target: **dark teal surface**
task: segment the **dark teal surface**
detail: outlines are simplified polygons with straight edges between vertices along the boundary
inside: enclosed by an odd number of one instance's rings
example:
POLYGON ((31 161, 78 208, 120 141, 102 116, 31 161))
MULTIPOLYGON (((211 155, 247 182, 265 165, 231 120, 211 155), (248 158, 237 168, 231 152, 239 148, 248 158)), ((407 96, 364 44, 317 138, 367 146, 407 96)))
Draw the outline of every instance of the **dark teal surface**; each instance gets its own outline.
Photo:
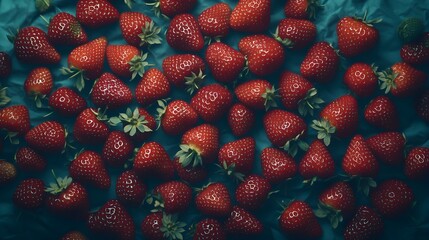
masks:
MULTIPOLYGON (((380 33, 380 41, 376 49, 362 58, 351 61, 343 60, 344 68, 356 61, 374 62, 383 69, 400 60, 399 53, 400 43, 396 35, 396 27, 402 19, 413 16, 425 19, 426 31, 429 30, 429 0, 321 0, 325 7, 319 14, 315 22, 318 29, 317 40, 325 40, 337 46, 335 27, 341 17, 352 15, 362 15, 367 9, 369 18, 383 17, 384 21, 376 26, 380 33)), ((56 239, 69 230, 79 230, 89 234, 84 222, 74 222, 56 218, 48 213, 45 208, 30 212, 15 208, 11 201, 13 190, 20 180, 30 177, 41 177, 47 184, 53 180, 49 170, 40 175, 27 175, 20 173, 16 182, 0 188, 0 239, 56 239)), ((29 106, 32 126, 35 126, 45 120, 42 116, 50 110, 37 110, 31 100, 25 97, 22 85, 32 66, 19 64, 13 54, 13 45, 6 40, 7 30, 32 25, 46 30, 46 26, 35 10, 33 0, 0 0, 0 51, 6 51, 13 55, 14 74, 3 84, 7 86, 12 102, 8 105, 25 104, 29 106)), ((408 181, 415 191, 417 204, 410 214, 398 220, 386 220, 386 229, 383 239, 428 239, 429 229, 429 192, 425 182, 412 182, 408 181)), ((281 209, 274 202, 291 199, 302 199, 308 201, 315 209, 317 196, 326 184, 319 183, 311 190, 297 188, 300 179, 298 178, 278 187, 282 191, 273 200, 269 200, 262 210, 255 214, 265 223, 264 239, 285 239, 278 229, 277 218, 281 209)), ((413 106, 413 99, 394 99, 400 111, 401 129, 405 134, 410 146, 429 146, 429 126, 422 121, 416 118, 413 106)), ((106 200, 115 198, 114 188, 117 176, 122 172, 118 169, 108 169, 112 177, 112 189, 105 191, 89 188, 91 207, 95 209, 102 205, 106 200)), ((342 82, 343 68, 332 83, 318 87, 321 97, 327 102, 349 92, 342 82)), ((125 44, 120 32, 118 23, 99 30, 87 30, 91 40, 101 36, 106 36, 110 44, 125 44)), ((252 135, 257 141, 257 156, 255 164, 255 172, 260 174, 260 164, 259 157, 261 150, 270 145, 263 130, 260 118, 252 135)), ((164 41, 163 45, 151 47, 149 61, 160 68, 164 57, 176 53, 164 41)), ((72 86, 73 82, 60 75, 59 68, 67 65, 66 57, 71 49, 60 49, 63 56, 61 63, 51 68, 54 78, 56 88, 63 86, 72 86)), ((68 156, 49 156, 48 169, 53 168, 59 177, 67 174, 67 162, 74 154, 68 156)), ((179 138, 170 138, 159 130, 151 140, 158 141, 164 146, 172 157, 178 149, 179 138)), ((306 51, 292 52, 287 50, 284 69, 297 72, 306 51)), ((338 167, 336 172, 340 173, 341 160, 350 139, 334 140, 330 148, 338 167)), ((285 1, 273 1, 270 33, 274 32, 277 24, 284 17, 283 8, 285 1)), ((148 206, 137 208, 128 208, 129 212, 133 215, 137 231, 137 238, 142 239, 140 228, 141 221, 148 212, 148 206)), ((377 181, 390 178, 404 179, 401 167, 395 168, 382 166, 380 175, 377 181)), ((139 1, 132 9, 151 16, 165 30, 168 25, 168 20, 155 17, 149 8, 139 1)), ((320 220, 323 227, 323 239, 342 239, 342 227, 333 232, 326 220, 320 220)), ((63 0, 53 1, 63 11, 75 14, 74 5, 77 1, 63 0)), ((224 120, 218 126, 220 127, 222 144, 234 140, 224 120)), ((198 221, 202 217, 192 209, 179 217, 189 223, 198 221)), ((369 126, 362 120, 358 131, 365 136, 370 136, 380 131, 369 126)), ((212 0, 200 0, 192 14, 196 15, 217 1, 212 0)), ((12 161, 16 147, 7 144, 5 153, 0 157, 12 161)), ((243 34, 232 33, 225 41, 235 47, 243 34)), ((174 97, 190 100, 182 90, 174 90, 174 97)), ((222 180, 233 186, 232 182, 212 173, 210 181, 222 180)), ((128 10, 121 0, 116 0, 116 5, 121 12, 128 10)), ((68 130, 72 131, 73 119, 60 119, 65 123, 68 130)), ((360 117, 369 99, 360 99, 360 117)), ((279 74, 267 78, 277 86, 279 74)), ((47 19, 55 14, 54 9, 44 15, 47 19)), ((358 194, 361 204, 368 203, 366 199, 358 194)), ((310 131, 308 143, 314 138, 314 132, 310 131)), ((208 73, 206 84, 214 81, 208 73)), ((134 89, 138 80, 128 84, 134 89)), ((237 1, 226 1, 233 7, 237 1)), ((84 91, 86 97, 89 90, 87 87, 84 91)), ((55 113, 48 119, 56 119, 55 113)), ((155 183, 148 183, 152 188, 155 183)), ((155 113, 154 109, 150 108, 151 112, 155 113)), ((295 160, 299 161, 300 155, 295 160)), ((104 70, 109 71, 107 66, 104 70)))

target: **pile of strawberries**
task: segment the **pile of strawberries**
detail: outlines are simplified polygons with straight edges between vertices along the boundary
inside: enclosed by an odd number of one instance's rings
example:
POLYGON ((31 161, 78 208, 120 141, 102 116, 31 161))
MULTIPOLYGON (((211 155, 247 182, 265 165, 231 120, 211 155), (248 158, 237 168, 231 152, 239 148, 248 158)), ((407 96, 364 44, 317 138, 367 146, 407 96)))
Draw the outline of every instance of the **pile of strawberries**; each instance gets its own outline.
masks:
MULTIPOLYGON (((61 239, 88 239, 135 239, 138 227, 145 239, 199 239, 268 238, 268 224, 258 217, 279 201, 278 226, 287 238, 316 239, 323 236, 320 218, 326 218, 334 228, 339 228, 345 239, 381 239, 385 220, 401 218, 410 211, 417 199, 407 180, 424 182, 429 177, 429 147, 407 146, 405 137, 400 131, 399 111, 391 99, 414 98, 416 116, 429 124, 429 93, 426 73, 421 70, 429 67, 429 35, 415 18, 402 24, 399 36, 405 41, 400 51, 401 61, 383 71, 368 63, 357 62, 347 67, 343 79, 351 93, 325 103, 317 92, 337 77, 343 58, 353 59, 373 50, 380 38, 376 25, 380 20, 344 16, 337 24, 338 50, 326 41, 316 42, 317 28, 312 21, 321 6, 314 0, 287 0, 284 7, 286 18, 280 21, 274 35, 269 34, 271 0, 239 0, 234 8, 225 3, 219 3, 207 8, 196 17, 190 14, 197 4, 197 0, 163 0, 147 3, 148 7, 153 7, 158 18, 170 22, 165 32, 150 17, 139 12, 119 12, 114 5, 122 4, 112 0, 78 0, 75 15, 64 12, 57 13, 48 23, 47 31, 33 26, 24 27, 14 36, 9 36, 15 46, 13 56, 31 69, 22 85, 25 93, 36 101, 26 106, 9 104, 6 87, 0 90, 0 129, 4 130, 0 143, 3 153, 16 152, 15 159, 0 159, 0 185, 11 184, 18 172, 27 178, 18 183, 11 199, 17 208, 31 210, 43 208, 48 210, 56 220, 86 221, 87 229, 77 229, 64 234, 61 239), (111 45, 105 37, 89 39, 86 32, 98 29, 113 30, 109 27, 118 23, 126 45, 111 45), (62 86, 55 89, 51 70, 57 71, 60 60, 59 48, 71 50, 67 59, 68 65, 59 69, 65 78, 74 79, 76 88, 62 86), (90 206, 91 188, 108 189, 115 186, 116 199, 106 201, 102 206, 90 206), (49 171, 47 157, 67 168, 70 176, 56 176, 54 170, 52 184, 33 177, 49 171), (305 53, 299 74, 283 69, 289 50, 305 53), (297 200, 290 188, 310 192, 316 184, 324 189, 318 193, 318 203, 297 200), (178 139, 174 156, 169 155, 162 143, 151 140, 159 132, 178 139), (272 145, 262 150, 260 156, 256 156, 258 143, 254 138, 262 127, 272 145), (151 50, 164 41, 177 53, 169 56, 151 56, 151 50), (394 179, 379 179, 380 169, 403 168, 404 175, 394 179), (50 112, 42 123, 32 127, 29 109, 50 112), (239 40, 237 49, 222 42, 234 31, 247 34, 239 40), (366 137, 359 134, 360 124, 363 120, 381 132, 366 137), (140 222, 136 222, 129 212, 140 211, 139 206, 153 211, 140 222), (331 153, 341 141, 349 144, 341 159, 334 159, 331 153), (192 209, 200 214, 191 227, 180 220, 192 209), (372 99, 362 112, 358 112, 359 99, 372 99), (163 58, 162 69, 148 62, 152 58, 163 58), (227 132, 235 136, 236 140, 224 143, 227 132), (114 180, 109 173, 117 168, 121 174, 114 180), (207 83, 206 76, 209 72, 217 83, 207 83), (219 174, 223 175, 224 181, 212 181, 219 174), (103 66, 106 61, 111 72, 105 72, 103 66)), ((0 77, 3 83, 13 73, 10 56, 2 52, 0 56, 0 77)))

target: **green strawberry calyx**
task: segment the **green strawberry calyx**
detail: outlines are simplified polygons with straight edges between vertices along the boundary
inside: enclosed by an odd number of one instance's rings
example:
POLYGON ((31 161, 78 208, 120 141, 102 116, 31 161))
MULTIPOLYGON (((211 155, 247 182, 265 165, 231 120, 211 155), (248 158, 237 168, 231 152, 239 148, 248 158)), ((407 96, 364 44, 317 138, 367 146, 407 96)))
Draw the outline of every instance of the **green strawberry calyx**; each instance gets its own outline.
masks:
POLYGON ((336 131, 336 127, 334 126, 328 121, 324 119, 322 120, 313 120, 313 122, 311 125, 311 127, 317 131, 317 138, 323 141, 326 146, 329 146, 331 141, 331 137, 336 131))
POLYGON ((358 185, 357 183, 358 188, 358 192, 362 192, 365 196, 368 196, 371 189, 371 188, 375 188, 377 185, 376 181, 373 178, 369 177, 364 177, 354 176, 351 178, 356 178, 358 181, 358 185))
POLYGON ((141 33, 138 35, 141 40, 140 45, 141 46, 152 45, 157 44, 161 44, 162 40, 162 39, 159 35, 161 31, 161 28, 156 26, 153 20, 149 22, 145 22, 145 26, 142 27, 142 33, 141 33))
POLYGON ((300 115, 305 116, 309 113, 312 117, 315 109, 320 109, 320 105, 324 103, 324 100, 318 97, 318 92, 316 88, 312 88, 310 89, 309 89, 305 97, 298 102, 298 111, 300 115))
POLYGON ((132 74, 131 80, 133 80, 137 75, 141 77, 142 77, 146 70, 145 67, 153 66, 153 64, 150 64, 146 61, 148 54, 146 53, 139 55, 137 55, 133 57, 129 63, 128 63, 130 66, 129 70, 132 74))
POLYGON ((186 167, 192 164, 192 167, 202 166, 203 162, 200 149, 197 147, 191 144, 181 144, 180 147, 179 145, 180 149, 174 156, 179 158, 179 163, 181 163, 183 167, 186 167))
POLYGON ((223 161, 221 166, 220 164, 216 165, 220 168, 219 173, 234 177, 235 180, 243 181, 245 176, 244 174, 237 171, 236 170, 236 165, 237 164, 233 163, 229 165, 225 162, 227 161, 223 161))
POLYGON ((161 121, 163 116, 166 112, 167 108, 167 103, 170 99, 168 98, 166 99, 157 100, 157 102, 158 106, 156 110, 157 112, 156 118, 155 118, 157 122, 157 128, 158 130, 161 125, 161 121))
POLYGON ((325 6, 321 4, 320 4, 319 0, 307 0, 308 3, 306 11, 310 20, 315 19, 317 14, 318 10, 322 9, 325 6))
POLYGON ((52 174, 55 180, 55 182, 50 184, 44 191, 55 195, 60 193, 67 189, 72 182, 72 178, 67 176, 63 178, 59 177, 56 177, 55 173, 52 169, 52 174))
POLYGON ((127 8, 132 9, 133 5, 135 2, 135 0, 124 0, 124 3, 129 7, 127 8))
POLYGON ((169 19, 168 16, 165 15, 161 13, 160 6, 160 0, 156 0, 152 2, 146 2, 145 4, 148 6, 152 7, 152 10, 157 17, 160 17, 162 15, 164 18, 169 19))
POLYGON ((271 89, 267 88, 265 92, 261 95, 262 97, 265 101, 264 102, 265 110, 267 111, 271 108, 277 107, 278 106, 276 102, 276 98, 277 98, 280 96, 276 94, 277 90, 273 86, 271 89))
POLYGON ((277 27, 274 34, 272 34, 275 39, 283 45, 288 48, 292 48, 295 44, 293 41, 287 38, 281 38, 279 35, 279 27, 277 27))
POLYGON ((382 72, 378 72, 377 74, 379 81, 381 90, 384 90, 385 94, 389 93, 393 87, 394 90, 396 87, 395 79, 399 76, 399 74, 394 72, 392 69, 388 69, 382 72))
POLYGON ((64 67, 63 66, 60 70, 61 74, 68 76, 68 79, 76 79, 75 85, 78 90, 78 91, 82 91, 85 86, 85 80, 89 80, 85 75, 83 70, 77 68, 73 66, 68 67, 70 68, 64 67))
POLYGON ((293 138, 286 142, 282 148, 283 149, 288 152, 288 154, 292 156, 293 158, 297 153, 299 148, 300 150, 307 151, 309 147, 309 146, 305 141, 301 140, 301 138, 304 134, 305 130, 302 131, 302 132, 293 138))
POLYGON ((159 194, 148 194, 145 200, 145 202, 149 205, 153 206, 154 209, 151 210, 151 212, 158 212, 163 210, 164 208, 164 200, 163 200, 161 195, 159 194))
POLYGON ((205 76, 200 68, 198 74, 192 72, 191 76, 185 77, 185 81, 186 89, 187 92, 192 95, 195 91, 199 89, 200 85, 201 85, 203 80, 205 79, 206 75, 205 76))
POLYGON ((145 117, 146 116, 140 115, 138 108, 135 108, 133 112, 130 108, 127 108, 126 113, 121 113, 120 112, 119 117, 113 117, 109 119, 109 124, 115 126, 122 122, 123 126, 123 131, 131 136, 135 136, 138 132, 142 133, 150 132, 154 131, 147 126, 148 122, 145 117))
POLYGON ((7 93, 7 87, 5 87, 0 89, 0 107, 2 107, 8 104, 11 100, 8 96, 7 93))
POLYGON ((368 26, 373 27, 375 23, 376 24, 382 22, 383 19, 381 18, 377 18, 368 20, 368 13, 366 10, 364 13, 364 16, 362 17, 355 16, 354 19, 362 22, 368 26))
POLYGON ((333 207, 322 202, 319 202, 318 207, 314 212, 315 215, 320 218, 329 218, 329 220, 331 224, 331 226, 335 229, 338 227, 339 223, 343 221, 343 217, 341 211, 334 208, 333 207))
POLYGON ((52 1, 50 0, 35 0, 35 6, 39 13, 43 13, 47 11, 52 5, 52 1))
POLYGON ((184 239, 183 234, 185 230, 186 223, 178 221, 178 216, 176 215, 171 215, 164 213, 163 212, 162 222, 162 226, 160 227, 160 231, 162 232, 165 239, 170 240, 182 240, 184 239))
POLYGON ((303 184, 310 184, 308 185, 313 186, 319 179, 319 177, 317 176, 315 176, 309 179, 303 180, 303 184))

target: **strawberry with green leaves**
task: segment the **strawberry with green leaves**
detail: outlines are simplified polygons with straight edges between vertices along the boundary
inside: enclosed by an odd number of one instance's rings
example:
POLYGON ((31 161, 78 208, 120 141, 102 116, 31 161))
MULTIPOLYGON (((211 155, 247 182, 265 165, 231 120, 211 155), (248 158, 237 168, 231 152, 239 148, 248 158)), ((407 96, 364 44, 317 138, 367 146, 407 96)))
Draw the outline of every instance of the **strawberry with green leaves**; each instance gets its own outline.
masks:
POLYGON ((426 122, 429 123, 429 90, 425 90, 420 94, 418 95, 415 108, 418 116, 426 122))
POLYGON ((406 176, 410 179, 417 180, 426 179, 429 175, 429 148, 425 147, 416 147, 412 149, 411 150, 406 157, 404 171, 406 176))
POLYGON ((176 50, 187 52, 198 52, 203 49, 204 45, 204 39, 197 21, 191 14, 181 14, 176 16, 171 20, 166 33, 166 40, 170 47, 176 50))
POLYGON ((225 171, 228 176, 232 175, 241 180, 246 175, 250 173, 253 168, 253 166, 255 159, 256 144, 255 140, 251 137, 247 137, 242 139, 237 140, 227 143, 220 148, 218 155, 218 163, 225 171))
POLYGON ((130 45, 108 45, 106 49, 106 55, 108 64, 113 73, 122 78, 133 79, 138 76, 142 77, 146 70, 145 68, 151 65, 146 61, 147 57, 147 53, 143 54, 138 48, 130 45))
POLYGON ((198 211, 207 216, 218 217, 225 217, 230 213, 232 208, 230 195, 226 186, 222 183, 211 183, 201 189, 198 189, 198 192, 195 198, 195 204, 198 211))
POLYGON ((28 209, 35 209, 40 207, 43 205, 45 198, 45 189, 44 182, 39 179, 31 178, 22 181, 16 188, 13 194, 13 201, 15 205, 21 208, 28 209))
POLYGON ((364 63, 354 63, 348 68, 345 73, 343 78, 346 85, 353 93, 360 97, 368 97, 374 93, 378 85, 378 78, 377 73, 378 67, 364 63))
POLYGON ((407 213, 412 207, 414 203, 414 193, 411 187, 403 181, 394 179, 390 179, 383 182, 376 187, 371 193, 371 200, 372 204, 377 211, 382 215, 388 218, 400 217, 407 213))
POLYGON ((237 137, 241 137, 248 134, 252 129, 255 123, 255 113, 250 109, 244 105, 240 103, 235 103, 230 109, 228 113, 228 122, 229 126, 231 129, 232 134, 237 137))
POLYGON ((27 107, 23 105, 15 105, 0 109, 0 129, 3 129, 7 131, 8 137, 10 140, 16 142, 12 137, 25 135, 31 128, 30 121, 29 111, 27 107))
POLYGON ((203 87, 193 96, 190 102, 190 106, 194 109, 203 120, 209 123, 213 123, 218 121, 224 117, 227 113, 232 104, 233 97, 230 91, 225 87, 218 84, 211 84, 203 87))
POLYGON ((169 214, 173 214, 183 212, 188 208, 192 200, 192 189, 186 184, 182 182, 176 181, 171 181, 160 184, 156 187, 153 192, 152 197, 145 200, 151 205, 153 204, 155 208, 161 209, 169 214))
POLYGON ((156 16, 162 15, 168 17, 166 18, 171 18, 179 14, 181 14, 189 12, 194 8, 197 2, 197 0, 153 0, 152 2, 146 3, 146 5, 151 6, 152 6, 156 16))
POLYGON ((258 33, 264 32, 268 29, 270 21, 270 14, 271 0, 239 0, 236 6, 232 11, 230 18, 230 22, 231 28, 237 31, 243 32, 258 33))
POLYGON ((129 136, 124 133, 120 131, 112 131, 109 135, 103 147, 101 154, 103 160, 109 165, 116 167, 122 167, 131 156, 133 155, 134 145, 132 141, 129 136))
POLYGON ((411 43, 403 45, 400 51, 400 55, 403 61, 411 65, 422 65, 426 63, 429 63, 429 32, 426 32, 423 37, 422 37, 416 42, 411 43))
POLYGON ((11 182, 16 178, 17 172, 17 171, 14 165, 11 163, 4 160, 0 159, 0 186, 11 182))
POLYGON ((33 97, 37 107, 40 108, 42 107, 42 99, 46 98, 47 95, 52 91, 53 85, 52 74, 48 68, 40 67, 42 68, 37 68, 31 71, 27 77, 24 83, 24 89, 27 95, 33 97))
POLYGON ((255 110, 266 110, 266 111, 272 107, 277 107, 276 99, 277 97, 276 90, 272 84, 266 80, 260 79, 256 79, 254 80, 250 80, 243 83, 237 86, 234 91, 236 96, 239 101, 248 107, 255 110))
POLYGON ((66 146, 66 137, 67 133, 63 125, 56 121, 46 121, 34 127, 25 135, 25 139, 27 143, 30 147, 36 151, 44 153, 50 153, 48 154, 58 153, 62 152, 66 146))
POLYGON ((304 182, 310 182, 311 185, 316 181, 320 179, 326 179, 334 176, 335 172, 335 163, 328 149, 321 140, 316 140, 310 144, 309 148, 305 154, 302 158, 299 164, 299 172, 304 179, 304 182))
POLYGON ((118 117, 113 117, 109 119, 109 124, 116 126, 121 123, 123 128, 123 131, 130 136, 133 141, 137 143, 140 143, 146 140, 156 129, 156 122, 154 117, 148 113, 145 109, 136 107, 133 111, 128 107, 125 113, 120 113, 118 117))
POLYGON ((92 101, 97 107, 109 109, 115 109, 123 107, 129 105, 132 101, 133 96, 130 88, 114 75, 110 73, 104 73, 95 83, 90 93, 90 97, 92 101))
POLYGON ((145 239, 152 240, 168 239, 173 240, 179 240, 183 239, 183 234, 185 230, 186 223, 178 221, 177 215, 170 215, 165 213, 159 212, 154 212, 156 213, 151 213, 146 216, 143 220, 140 226, 143 235, 145 239))
POLYGON ((120 174, 117 180, 115 189, 116 195, 119 201, 125 205, 137 206, 143 203, 146 193, 147 186, 143 183, 135 172, 131 170, 129 170, 120 174))
POLYGON ((400 124, 399 121, 399 116, 396 107, 392 101, 388 97, 384 96, 379 96, 372 100, 366 107, 364 113, 364 117, 367 122, 372 125, 378 128, 390 131, 398 129, 400 124))
POLYGON ((217 42, 222 38, 227 36, 229 32, 230 28, 230 20, 231 10, 230 6, 226 3, 217 3, 207 8, 199 15, 197 20, 200 27, 202 33, 209 42, 210 43, 212 39, 216 40, 217 42))
POLYGON ((252 174, 245 178, 237 187, 235 193, 235 197, 238 205, 243 208, 251 211, 259 209, 262 206, 269 196, 270 190, 271 190, 271 186, 268 180, 263 177, 258 175, 252 174))
POLYGON ((217 220, 208 218, 207 218, 198 222, 195 227, 195 231, 193 236, 193 240, 208 240, 213 239, 222 240, 226 240, 226 234, 222 224, 217 220))
POLYGON ((190 104, 182 100, 176 100, 172 101, 166 105, 166 101, 159 100, 158 103, 159 107, 157 110, 158 114, 157 118, 160 125, 166 134, 171 135, 180 135, 192 128, 197 124, 199 118, 198 114, 190 105, 190 104))
POLYGON ((118 21, 119 17, 119 12, 109 1, 105 0, 79 0, 76 5, 76 17, 79 22, 83 25, 94 29, 103 27, 114 23, 118 21))
POLYGON ((32 149, 28 147, 23 147, 18 149, 16 153, 14 158, 16 164, 19 169, 25 172, 43 172, 47 164, 47 163, 44 157, 32 149))
POLYGON ((288 236, 299 238, 310 239, 316 239, 321 237, 322 233, 322 229, 319 223, 310 206, 305 202, 299 200, 295 200, 288 204, 288 206, 284 210, 279 218, 279 222, 281 230, 288 236))
POLYGON ((139 12, 122 12, 119 18, 120 27, 123 37, 127 43, 135 47, 148 46, 156 44, 161 44, 162 39, 157 35, 161 32, 161 28, 156 26, 153 20, 149 17, 139 12))
POLYGON ((385 71, 379 74, 380 85, 380 89, 384 90, 385 93, 391 92, 392 95, 398 97, 405 97, 414 95, 415 93, 423 87, 427 77, 426 73, 415 68, 408 64, 403 62, 395 63, 395 64, 385 71))
POLYGON ((296 50, 304 49, 308 46, 316 39, 317 29, 315 24, 307 20, 295 19, 291 18, 287 18, 280 21, 273 36, 277 40, 285 46, 291 49, 296 50))
POLYGON ((384 225, 383 221, 379 214, 374 210, 366 206, 362 206, 358 208, 356 213, 352 219, 346 227, 343 235, 345 240, 355 240, 357 239, 362 240, 379 239, 383 233, 384 225))
POLYGON ((261 153, 261 161, 262 175, 272 184, 277 184, 287 180, 295 176, 297 172, 297 165, 292 157, 285 152, 279 149, 275 148, 264 148, 261 153))
POLYGON ((225 231, 231 235, 238 236, 254 236, 258 235, 262 233, 264 229, 262 222, 249 212, 238 206, 234 206, 229 216, 224 223, 225 231))
POLYGON ((85 150, 80 153, 78 153, 74 160, 70 163, 69 170, 70 175, 75 181, 83 184, 87 184, 101 189, 109 189, 111 182, 110 176, 107 171, 100 155, 93 151, 85 150))
POLYGON ((323 6, 319 3, 319 0, 288 0, 285 5, 284 8, 284 12, 287 18, 302 19, 309 19, 313 20, 316 16, 317 10, 323 6))
POLYGON ((12 71, 12 62, 10 56, 5 52, 0 52, 0 78, 3 79, 7 79, 10 75, 12 71))
POLYGON ((105 122, 109 119, 102 112, 98 112, 92 108, 87 108, 78 115, 75 122, 73 129, 73 135, 76 140, 80 143, 84 145, 99 145, 104 144, 110 132, 107 124, 105 122))
POLYGON ((318 42, 313 45, 310 49, 302 62, 300 67, 300 71, 303 77, 309 80, 324 83, 331 81, 335 76, 339 67, 340 59, 336 51, 329 43, 325 42, 318 42))
POLYGON ((146 71, 136 87, 135 92, 136 99, 139 104, 143 106, 147 106, 159 100, 164 99, 168 97, 170 93, 170 84, 166 76, 159 70, 155 68, 153 68, 146 71))
POLYGON ((366 143, 371 150, 375 157, 384 163, 390 165, 399 165, 404 162, 405 157, 404 154, 406 141, 405 137, 402 133, 398 132, 383 132, 385 133, 380 133, 366 139, 366 143))
POLYGON ((86 33, 78 21, 75 16, 65 12, 60 12, 50 19, 48 27, 48 33, 47 33, 49 41, 54 45, 59 46, 78 46, 84 44, 89 41, 86 33))
POLYGON ((70 88, 66 87, 60 87, 53 92, 49 97, 48 105, 57 113, 62 116, 66 117, 70 117, 75 116, 82 112, 83 110, 87 108, 87 104, 85 99, 74 90, 70 88))
POLYGON ((173 162, 174 166, 174 169, 180 179, 191 184, 195 184, 203 182, 207 177, 208 173, 207 169, 201 166, 194 167, 190 166, 185 167, 180 163, 179 158, 175 158, 173 162))

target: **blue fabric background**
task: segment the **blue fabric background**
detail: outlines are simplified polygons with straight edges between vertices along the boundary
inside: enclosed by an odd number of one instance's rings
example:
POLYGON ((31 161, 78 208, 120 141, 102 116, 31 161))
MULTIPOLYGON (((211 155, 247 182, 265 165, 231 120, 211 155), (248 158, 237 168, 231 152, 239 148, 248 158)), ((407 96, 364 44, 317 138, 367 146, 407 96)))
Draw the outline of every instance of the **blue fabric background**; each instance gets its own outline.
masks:
MULTIPOLYGON (((335 47, 337 42, 335 28, 339 18, 350 15, 362 15, 367 9, 369 18, 383 17, 384 21, 376 26, 379 30, 381 39, 376 49, 364 57, 353 61, 374 62, 383 69, 400 60, 399 54, 400 44, 396 36, 396 27, 403 18, 411 16, 421 17, 429 24, 429 0, 375 0, 371 1, 357 0, 320 0, 325 6, 324 10, 320 11, 316 20, 318 31, 317 40, 325 40, 331 42, 335 47)), ((84 222, 75 222, 57 219, 44 209, 28 212, 15 208, 11 201, 11 196, 18 182, 30 176, 20 173, 16 182, 0 188, 0 239, 56 239, 69 230, 79 230, 89 234, 84 222)), ((7 30, 32 25, 47 30, 46 26, 35 10, 33 0, 0 0, 0 50, 12 53, 14 69, 13 74, 4 84, 9 88, 9 96, 13 99, 9 105, 24 104, 29 105, 32 126, 35 126, 45 120, 42 116, 50 110, 37 110, 31 100, 25 97, 22 85, 32 66, 19 64, 13 54, 13 45, 6 40, 7 30)), ((426 239, 429 232, 429 192, 423 183, 409 182, 415 191, 417 204, 407 217, 397 220, 386 220, 386 229, 383 239, 426 239)), ((256 213, 266 226, 264 239, 283 239, 284 237, 279 230, 277 221, 280 209, 274 202, 289 199, 302 199, 307 201, 315 208, 317 196, 327 184, 318 184, 311 190, 297 188, 301 179, 297 179, 277 187, 281 192, 272 200, 268 201, 261 211, 256 213)), ((400 110, 401 129, 407 137, 409 146, 429 146, 429 126, 415 117, 412 99, 393 99, 400 110)), ((327 102, 349 92, 342 82, 343 68, 332 83, 318 87, 321 97, 327 102)), ((108 192, 89 188, 91 205, 95 210, 108 199, 115 198, 114 188, 117 176, 122 172, 117 169, 108 169, 112 176, 112 187, 108 192)), ((111 44, 124 44, 118 23, 108 27, 94 31, 87 31, 91 39, 104 35, 111 44)), ((164 42, 161 46, 151 47, 149 60, 160 69, 163 58, 176 52, 164 42)), ((259 154, 263 148, 270 146, 259 119, 258 125, 251 135, 257 140, 257 157, 255 165, 255 172, 260 173, 259 154)), ((63 58, 60 64, 51 68, 55 82, 55 87, 72 86, 73 82, 60 75, 59 68, 67 65, 66 57, 71 49, 61 49, 63 58)), ((67 162, 73 155, 65 156, 53 156, 49 158, 48 169, 53 168, 59 177, 67 174, 67 162)), ((305 51, 297 52, 286 51, 285 69, 299 73, 299 66, 305 55, 305 51)), ((178 149, 179 138, 168 137, 159 130, 151 140, 158 141, 165 146, 171 157, 178 149)), ((330 147, 340 173, 341 160, 349 140, 334 140, 330 147)), ((277 24, 284 17, 283 8, 285 1, 273 1, 270 33, 274 32, 277 24)), ((138 239, 142 238, 139 225, 148 211, 147 205, 140 208, 129 208, 136 225, 138 239)), ((394 177, 403 179, 402 168, 394 168, 382 166, 380 175, 377 181, 394 177)), ((342 227, 333 231, 326 220, 320 220, 324 230, 323 239, 342 239, 342 227)), ((141 0, 132 9, 150 15, 165 30, 168 25, 168 20, 155 17, 150 9, 143 4, 141 0)), ((54 0, 55 4, 63 11, 75 14, 75 1, 65 0, 54 0)), ((234 140, 224 120, 220 124, 222 144, 234 140)), ((192 13, 196 15, 218 1, 210 0, 200 0, 192 13)), ((358 131, 366 137, 374 134, 379 131, 369 126, 362 120, 358 131)), ((198 221, 202 216, 191 210, 179 217, 188 223, 198 221)), ((2 158, 12 161, 16 148, 6 144, 2 158)), ((225 41, 235 47, 243 34, 232 33, 225 41)), ((44 173, 32 177, 41 177, 47 184, 53 180, 49 170, 44 173)), ((189 100, 188 96, 179 90, 174 90, 173 97, 189 100)), ((128 10, 122 1, 117 0, 115 4, 121 12, 128 10)), ((211 181, 223 181, 232 186, 230 181, 211 174, 211 181)), ((69 130, 72 130, 73 119, 61 119, 69 130)), ((360 99, 361 118, 363 109, 370 99, 360 99)), ((267 78, 277 85, 279 74, 267 78)), ((48 18, 56 14, 54 9, 43 15, 48 18)), ((361 205, 369 202, 358 194, 361 205)), ((352 61, 343 60, 344 67, 350 66, 352 61)), ((310 131, 308 143, 314 138, 314 132, 310 131)), ((237 1, 227 0, 231 7, 235 6, 237 1)), ((213 82, 209 74, 205 84, 213 82)), ((138 80, 128 84, 134 88, 138 80)), ((86 97, 89 89, 84 90, 86 97)), ((156 183, 147 183, 152 187, 156 183)), ((300 155, 295 159, 299 161, 300 155)), ((154 113, 154 108, 149 109, 154 113)), ((55 118, 54 114, 49 119, 55 118)))

